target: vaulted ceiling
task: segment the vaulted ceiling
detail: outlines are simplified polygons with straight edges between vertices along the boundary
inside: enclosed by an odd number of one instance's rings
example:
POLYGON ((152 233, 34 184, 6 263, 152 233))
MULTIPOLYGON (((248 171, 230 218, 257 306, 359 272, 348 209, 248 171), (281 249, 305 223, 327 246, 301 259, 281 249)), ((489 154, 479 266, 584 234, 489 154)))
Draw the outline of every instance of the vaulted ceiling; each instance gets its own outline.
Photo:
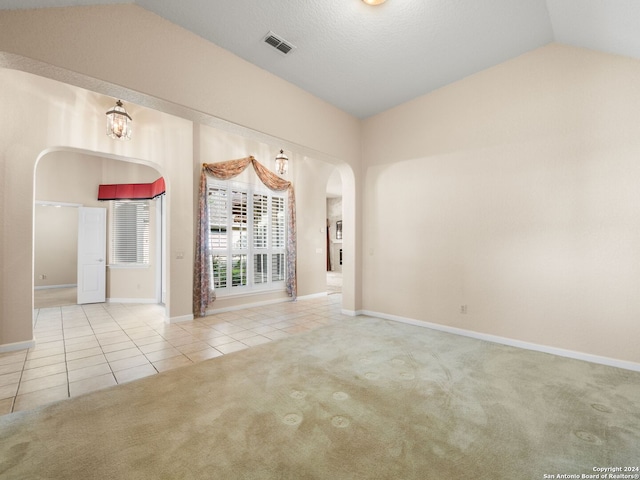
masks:
POLYGON ((640 0, 389 0, 380 6, 368 6, 360 0, 134 0, 0 0, 0 9, 17 9, 101 4, 134 3, 232 52, 242 58, 290 82, 359 118, 365 118, 549 43, 556 42, 640 59, 640 0), (286 55, 263 41, 270 31, 294 48, 286 55))

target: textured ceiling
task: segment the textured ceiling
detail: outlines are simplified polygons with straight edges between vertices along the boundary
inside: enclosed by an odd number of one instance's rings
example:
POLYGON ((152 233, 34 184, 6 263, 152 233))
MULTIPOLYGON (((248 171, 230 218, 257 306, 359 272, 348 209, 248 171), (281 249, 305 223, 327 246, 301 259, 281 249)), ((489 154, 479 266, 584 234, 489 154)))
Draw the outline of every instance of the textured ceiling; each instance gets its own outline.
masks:
POLYGON ((549 43, 556 42, 628 56, 640 59, 640 0, 389 0, 381 6, 371 7, 358 0, 325 0, 318 2, 294 0, 137 0, 128 2, 113 0, 0 0, 0 9, 29 8, 118 3, 134 3, 181 26, 360 118, 368 117, 445 85, 549 43), (293 52, 285 56, 263 42, 263 38, 270 30, 296 46, 293 52))

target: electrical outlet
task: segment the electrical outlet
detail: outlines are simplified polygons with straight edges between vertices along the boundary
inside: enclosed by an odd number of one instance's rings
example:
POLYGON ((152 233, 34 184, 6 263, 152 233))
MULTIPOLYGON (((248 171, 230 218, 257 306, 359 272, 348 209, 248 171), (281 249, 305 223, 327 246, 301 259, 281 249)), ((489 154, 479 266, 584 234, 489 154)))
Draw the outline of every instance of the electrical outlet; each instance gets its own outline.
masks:
POLYGON ((460 313, 463 314, 467 314, 467 305, 465 304, 460 306, 460 313))

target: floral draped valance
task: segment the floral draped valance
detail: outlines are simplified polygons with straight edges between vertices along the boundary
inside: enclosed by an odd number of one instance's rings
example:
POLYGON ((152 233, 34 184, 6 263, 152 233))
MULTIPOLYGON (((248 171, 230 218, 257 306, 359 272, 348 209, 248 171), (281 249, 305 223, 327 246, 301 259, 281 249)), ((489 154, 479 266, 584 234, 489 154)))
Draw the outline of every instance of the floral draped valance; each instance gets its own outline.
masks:
POLYGON ((287 191, 288 195, 287 236, 287 251, 286 255, 287 267, 286 286, 288 295, 294 299, 297 295, 296 256, 296 220, 294 188, 291 182, 282 179, 258 162, 254 156, 211 164, 203 164, 200 177, 199 200, 199 213, 198 230, 196 236, 196 249, 194 273, 194 293, 193 304, 194 314, 197 318, 205 315, 208 305, 215 300, 215 292, 209 274, 209 214, 207 202, 207 175, 223 180, 228 180, 240 174, 251 164, 262 183, 270 189, 277 191, 287 191))

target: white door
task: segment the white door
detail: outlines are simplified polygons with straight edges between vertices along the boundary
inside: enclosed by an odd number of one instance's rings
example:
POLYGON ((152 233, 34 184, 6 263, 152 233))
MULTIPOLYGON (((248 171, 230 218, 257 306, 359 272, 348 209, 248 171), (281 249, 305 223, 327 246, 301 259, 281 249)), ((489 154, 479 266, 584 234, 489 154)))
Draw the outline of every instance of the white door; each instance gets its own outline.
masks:
POLYGON ((106 208, 99 208, 79 207, 78 255, 77 304, 96 303, 105 302, 106 296, 106 208))

